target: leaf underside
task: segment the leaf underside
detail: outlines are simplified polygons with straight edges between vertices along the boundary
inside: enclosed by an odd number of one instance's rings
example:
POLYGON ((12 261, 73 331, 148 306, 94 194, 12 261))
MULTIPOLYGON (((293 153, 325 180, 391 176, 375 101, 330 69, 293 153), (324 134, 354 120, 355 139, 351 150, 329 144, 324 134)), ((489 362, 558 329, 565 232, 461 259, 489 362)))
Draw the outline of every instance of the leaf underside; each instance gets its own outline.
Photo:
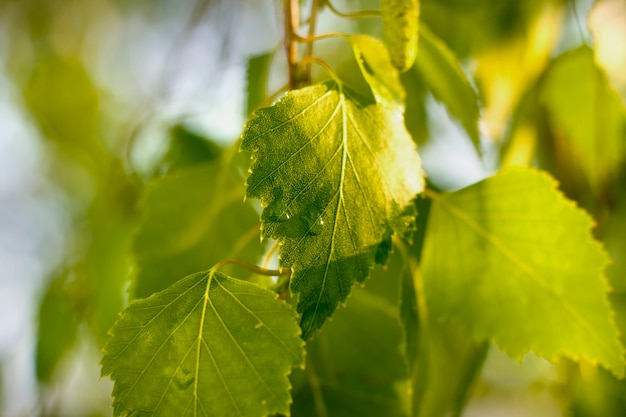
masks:
POLYGON ((294 312, 289 305, 277 299, 275 294, 254 284, 234 279, 213 270, 186 277, 167 289, 148 298, 133 303, 122 313, 122 317, 111 330, 112 337, 105 347, 102 363, 102 375, 110 375, 115 382, 113 407, 115 416, 223 416, 232 415, 261 417, 276 412, 287 414, 291 400, 288 376, 292 367, 303 366, 303 346, 294 312))
POLYGON ((530 350, 551 360, 561 355, 577 360, 582 358, 602 365, 619 375, 623 374, 623 349, 618 340, 607 297, 607 286, 603 273, 609 259, 600 245, 590 237, 591 219, 558 191, 555 182, 547 175, 531 169, 516 168, 507 170, 463 190, 435 198, 431 209, 422 262, 424 289, 428 306, 435 320, 451 320, 468 329, 475 339, 492 339, 511 356, 519 358, 530 350))
POLYGON ((281 265, 292 268, 291 290, 299 295, 297 310, 302 314, 301 326, 305 339, 333 313, 338 303, 344 301, 355 281, 363 282, 376 261, 384 262, 390 247, 390 237, 393 232, 402 233, 414 222, 411 201, 424 187, 419 158, 409 135, 406 131, 400 111, 378 105, 372 100, 361 97, 342 84, 329 82, 290 92, 274 106, 259 110, 247 125, 243 135, 242 149, 254 152, 251 173, 247 181, 247 197, 260 199, 264 209, 262 215, 263 236, 279 240, 281 265))

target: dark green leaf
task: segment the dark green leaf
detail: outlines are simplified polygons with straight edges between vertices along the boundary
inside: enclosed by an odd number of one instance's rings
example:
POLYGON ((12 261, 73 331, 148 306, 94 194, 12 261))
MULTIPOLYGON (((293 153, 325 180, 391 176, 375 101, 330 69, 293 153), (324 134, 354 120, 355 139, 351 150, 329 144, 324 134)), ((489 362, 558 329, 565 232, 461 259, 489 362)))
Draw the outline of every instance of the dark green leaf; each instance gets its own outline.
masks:
POLYGON ((266 53, 254 56, 249 58, 247 67, 246 76, 247 83, 246 86, 247 90, 246 101, 246 113, 249 117, 267 97, 267 88, 269 72, 273 54, 269 53, 266 53))
MULTIPOLYGON (((456 58, 444 42, 439 39, 424 25, 420 25, 420 46, 415 64, 412 70, 407 74, 407 78, 418 76, 434 97, 445 105, 449 113, 462 124, 477 150, 480 151, 480 141, 478 129, 478 121, 480 116, 477 95, 460 66, 456 58)), ((407 89, 407 95, 412 94, 407 89)))
POLYGON ((65 276, 61 275, 52 279, 39 306, 36 353, 36 369, 37 377, 40 382, 50 382, 54 372, 59 362, 74 343, 76 336, 78 321, 72 305, 73 300, 65 285, 65 276))
MULTIPOLYGON (((377 288, 386 286, 398 292, 399 276, 387 274, 378 268, 364 289, 358 287, 353 290, 347 308, 340 308, 329 323, 307 343, 307 367, 305 372, 294 373, 294 402, 291 415, 305 417, 317 417, 323 415, 336 417, 369 416, 402 417, 406 415, 406 367, 401 352, 402 334, 397 317, 396 304, 392 304, 387 298, 378 294, 377 288)), ((394 256, 394 263, 401 263, 401 258, 394 256)))

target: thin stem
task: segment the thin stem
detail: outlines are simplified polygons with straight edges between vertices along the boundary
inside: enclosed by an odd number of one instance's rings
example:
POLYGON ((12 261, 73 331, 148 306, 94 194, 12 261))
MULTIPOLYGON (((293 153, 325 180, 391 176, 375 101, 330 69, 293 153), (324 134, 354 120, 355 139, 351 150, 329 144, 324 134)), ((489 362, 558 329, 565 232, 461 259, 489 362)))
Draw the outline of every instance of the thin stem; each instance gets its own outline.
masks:
MULTIPOLYGON (((319 7, 319 0, 312 0, 311 5, 311 10, 309 18, 308 38, 313 38, 315 35, 315 31, 317 20, 317 14, 319 7)), ((311 71, 310 66, 306 66, 303 72, 303 79, 306 83, 310 83, 311 79, 311 71)), ((313 56, 313 51, 314 45, 312 41, 307 44, 305 58, 313 56)))
POLYGON ((299 0, 284 0, 285 10, 284 16, 285 20, 285 46, 288 65, 289 87, 291 89, 297 89, 297 83, 298 47, 295 34, 297 33, 299 25, 299 0))
POLYGON ((345 38, 347 37, 343 34, 337 33, 330 33, 326 34, 318 35, 304 37, 297 34, 294 35, 294 37, 298 42, 305 43, 311 43, 320 40, 334 38, 345 38))
POLYGON ((268 268, 268 266, 279 247, 278 242, 275 242, 268 252, 263 263, 263 268, 268 268))
POLYGON ((226 265, 231 264, 235 264, 241 266, 250 271, 261 275, 270 276, 289 276, 291 273, 291 269, 284 269, 272 270, 260 267, 256 265, 252 264, 236 259, 224 259, 213 266, 212 270, 216 270, 226 265))
POLYGON ((306 57, 301 60, 299 64, 300 66, 307 65, 314 63, 319 65, 323 67, 335 81, 339 84, 341 84, 341 80, 332 68, 323 60, 319 58, 314 56, 309 56, 311 57, 306 57))
POLYGON ((332 12, 341 17, 353 19, 368 18, 373 18, 380 17, 381 15, 380 11, 376 10, 365 10, 354 12, 341 12, 332 4, 330 0, 327 0, 326 3, 328 7, 332 12))

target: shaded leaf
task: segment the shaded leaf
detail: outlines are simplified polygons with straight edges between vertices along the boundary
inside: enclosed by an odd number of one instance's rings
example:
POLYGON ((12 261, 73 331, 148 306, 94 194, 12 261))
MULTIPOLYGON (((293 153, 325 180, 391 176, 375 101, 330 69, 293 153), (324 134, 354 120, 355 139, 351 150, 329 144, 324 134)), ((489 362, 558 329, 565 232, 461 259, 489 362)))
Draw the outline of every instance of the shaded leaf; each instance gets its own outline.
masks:
POLYGON ((186 169, 152 182, 147 186, 142 203, 143 215, 134 244, 138 270, 134 285, 134 296, 141 298, 166 288, 182 277, 211 267, 221 260, 234 257, 255 264, 265 248, 258 243, 258 229, 254 229, 258 221, 258 215, 252 206, 243 202, 245 192, 243 180, 235 170, 230 158, 235 150, 231 148, 224 156, 209 163, 186 169))
POLYGON ((408 268, 403 275, 402 292, 401 316, 406 336, 406 352, 409 366, 411 390, 410 389, 411 416, 442 417, 451 415, 459 416, 464 408, 468 394, 484 362, 489 346, 488 342, 475 342, 457 326, 448 324, 441 325, 431 317, 426 308, 423 294, 418 294, 417 289, 422 287, 420 273, 417 267, 408 268))
POLYGON ((168 150, 160 162, 160 169, 165 170, 169 173, 195 165, 207 162, 219 157, 223 150, 216 144, 205 137, 191 130, 183 124, 176 124, 169 129, 170 142, 168 150))
POLYGON ((65 286, 65 275, 59 275, 51 281, 39 306, 36 353, 36 369, 37 379, 41 382, 50 382, 58 363, 74 344, 78 323, 76 313, 73 309, 71 297, 65 286))
POLYGON ((272 53, 265 53, 259 55, 253 56, 248 59, 246 74, 246 115, 250 116, 267 97, 267 88, 269 72, 271 63, 272 53))
POLYGON ((592 222, 586 213, 576 208, 557 191, 555 182, 546 174, 529 169, 516 168, 508 170, 457 192, 436 197, 432 204, 422 262, 425 292, 428 308, 437 322, 449 320, 468 330, 476 340, 492 339, 511 356, 519 358, 530 350, 550 360, 562 355, 574 359, 584 358, 604 366, 618 375, 623 375, 623 349, 618 340, 607 297, 607 286, 603 272, 609 260, 600 244, 592 239, 590 232, 592 222))
MULTIPOLYGON (((415 64, 412 70, 407 73, 406 78, 418 77, 437 100, 443 103, 451 115, 460 122, 469 136, 476 149, 480 152, 480 141, 478 129, 478 121, 480 114, 477 95, 470 83, 453 53, 441 39, 437 38, 426 26, 421 25, 419 30, 420 36, 420 46, 415 64)), ((413 93, 407 90, 407 96, 413 93)))
POLYGON ((274 106, 260 110, 247 125, 243 135, 242 149, 255 151, 252 172, 247 182, 247 196, 260 199, 264 209, 262 215, 264 236, 278 239, 281 245, 280 259, 283 266, 292 268, 291 291, 299 294, 298 311, 302 314, 301 325, 306 338, 333 313, 338 303, 345 300, 354 282, 364 282, 374 262, 384 262, 389 249, 391 232, 403 233, 413 221, 411 199, 424 188, 420 161, 410 137, 397 113, 359 96, 343 85, 330 82, 290 92, 274 106))
POLYGON ((619 97, 608 85, 605 74, 596 67, 593 52, 589 47, 585 46, 567 53, 556 59, 548 71, 543 84, 542 98, 551 120, 553 128, 565 144, 564 148, 568 150, 568 154, 557 152, 556 155, 567 156, 567 163, 580 166, 593 186, 602 185, 610 175, 615 174, 625 155, 626 145, 624 138, 626 131, 626 119, 623 105, 619 97))
MULTIPOLYGON (((402 333, 398 322, 396 305, 391 303, 387 297, 378 294, 377 288, 385 286, 398 290, 399 274, 386 274, 378 268, 364 289, 359 287, 353 290, 346 308, 340 308, 333 317, 307 345, 307 369, 302 372, 294 372, 294 403, 292 407, 292 415, 301 417, 326 415, 335 417, 370 416, 375 417, 382 416, 406 416, 406 367, 400 348, 402 341, 402 333)), ((395 272, 395 266, 402 263, 400 256, 392 255, 391 266, 395 272)))
POLYGON ((261 417, 273 412, 288 413, 290 399, 288 375, 293 367, 302 366, 304 353, 294 312, 289 305, 277 299, 275 294, 254 284, 238 280, 212 270, 184 278, 169 288, 146 299, 135 302, 125 309, 121 318, 112 329, 112 336, 105 347, 101 374, 110 376, 115 382, 113 407, 115 416, 191 416, 236 415, 261 417))
POLYGON ((403 88, 406 93, 404 119, 408 131, 417 145, 420 146, 426 143, 430 136, 430 132, 428 122, 428 113, 426 107, 427 91, 423 81, 421 80, 416 71, 412 70, 401 74, 400 78, 403 88))

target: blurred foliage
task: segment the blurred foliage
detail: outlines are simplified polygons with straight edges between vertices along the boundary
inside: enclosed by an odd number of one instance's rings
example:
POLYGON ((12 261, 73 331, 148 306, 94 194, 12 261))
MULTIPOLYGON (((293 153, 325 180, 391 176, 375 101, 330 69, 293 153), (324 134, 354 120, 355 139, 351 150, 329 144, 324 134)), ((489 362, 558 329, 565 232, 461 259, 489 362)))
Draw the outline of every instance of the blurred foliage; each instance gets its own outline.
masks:
MULTIPOLYGON (((79 355, 77 338, 85 338, 102 348, 110 328, 130 298, 148 296, 187 274, 209 268, 222 259, 235 256, 251 263, 270 262, 257 233, 258 207, 244 200, 244 175, 250 155, 236 153, 237 145, 218 145, 209 128, 188 124, 199 107, 177 105, 160 90, 179 86, 165 73, 162 60, 182 60, 182 54, 162 54, 164 39, 174 38, 182 50, 197 28, 204 37, 217 32, 200 30, 218 27, 218 52, 196 47, 190 55, 202 62, 223 60, 237 30, 251 43, 257 35, 236 19, 244 8, 260 15, 261 9, 253 0, 238 2, 216 1, 0 0, 0 71, 11 86, 1 103, 17 107, 30 125, 43 155, 39 174, 58 184, 71 226, 63 258, 46 278, 36 307, 37 339, 33 363, 40 389, 36 413, 55 416, 56 391, 67 379, 61 368, 67 355, 79 355), (157 119, 162 139, 152 137, 145 143, 137 140, 139 131, 157 119), (141 170, 134 154, 148 161, 149 171, 141 170), (133 56, 143 47, 147 55, 133 56)), ((584 2, 559 0, 511 1, 421 0, 422 37, 416 65, 402 76, 406 106, 406 125, 417 144, 427 146, 440 139, 439 122, 433 120, 431 96, 442 103, 470 141, 486 150, 486 166, 531 165, 547 170, 559 180, 562 190, 596 218, 595 235, 603 241, 613 261, 607 271, 618 326, 626 338, 626 197, 624 84, 585 32, 585 16, 572 11, 584 2), (567 25, 582 28, 572 38, 567 25), (577 46, 564 52, 562 45, 577 46)), ((292 376, 295 398, 294 415, 321 415, 319 397, 325 397, 328 415, 404 415, 410 406, 399 393, 407 389, 402 349, 415 353, 409 372, 425 375, 424 384, 412 387, 414 396, 423 400, 419 415, 446 415, 476 395, 470 382, 480 376, 474 365, 483 361, 486 348, 466 340, 465 335, 431 321, 414 301, 419 293, 419 268, 403 263, 397 249, 385 271, 379 268, 364 289, 357 289, 332 322, 308 344, 310 369, 292 376), (400 320, 417 323, 421 340, 404 340, 400 320), (363 402, 342 403, 346 392, 363 402), (385 336, 373 341, 370 336, 376 328, 385 336), (394 311, 402 299, 404 317, 394 311), (462 354, 446 348, 462 346, 462 354)), ((626 384, 605 371, 564 362, 557 367, 566 375, 553 387, 564 416, 624 416, 626 384)), ((282 77, 280 50, 260 48, 251 55, 237 56, 236 63, 218 62, 219 72, 238 68, 247 75, 241 118, 250 114, 275 93, 275 78, 282 77)), ((343 59, 334 68, 361 92, 366 84, 354 57, 337 45, 318 43, 320 52, 343 59)), ((342 10, 377 9, 379 1, 334 1, 342 10)), ((599 45, 621 57, 625 42, 598 36, 599 45)), ((380 26, 374 18, 352 26, 380 36, 380 26)), ((466 167, 450 163, 443 170, 454 173, 462 186, 466 167)), ((617 2, 598 0, 592 11, 609 9, 617 2)), ((422 239, 418 236, 409 251, 419 259, 422 239)), ((428 207, 420 206, 420 231, 425 229, 428 207)), ((76 410, 76 414, 108 415, 109 410, 76 410)), ((615 12, 615 27, 626 28, 625 17, 615 12)), ((599 34, 604 22, 593 20, 593 32, 599 34)), ((11 398, 3 398, 0 405, 6 407, 11 398)), ((204 113, 218 111, 204 106, 204 113)), ((428 179, 437 184, 436 173, 428 179)), ((5 377, 0 386, 11 384, 5 377)))

